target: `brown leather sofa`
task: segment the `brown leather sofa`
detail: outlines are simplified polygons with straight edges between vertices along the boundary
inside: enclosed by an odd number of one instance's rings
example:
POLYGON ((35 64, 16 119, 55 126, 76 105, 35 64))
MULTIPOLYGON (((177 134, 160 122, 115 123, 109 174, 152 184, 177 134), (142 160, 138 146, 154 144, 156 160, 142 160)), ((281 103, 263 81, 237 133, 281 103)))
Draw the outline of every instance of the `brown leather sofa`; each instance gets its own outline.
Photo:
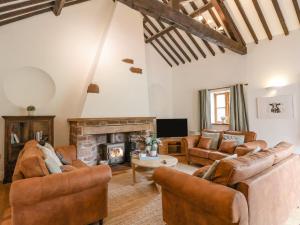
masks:
POLYGON ((154 179, 162 188, 162 195, 163 217, 166 224, 171 225, 283 225, 286 221, 290 212, 300 204, 300 156, 292 153, 293 146, 287 143, 281 143, 274 148, 243 156, 233 159, 221 160, 211 181, 205 180, 201 178, 183 173, 170 168, 161 167, 154 172, 154 179))
MULTIPOLYGON (((192 136, 189 136, 182 139, 183 148, 186 153, 187 162, 190 164, 211 165, 215 160, 219 160, 226 157, 230 155, 230 154, 218 151, 219 150, 204 149, 197 147, 200 139, 201 135, 196 135, 192 136)), ((258 146, 263 149, 267 149, 267 143, 262 140, 256 140, 256 136, 257 136, 255 132, 249 132, 227 131, 223 132, 219 131, 204 130, 205 132, 214 133, 220 133, 220 136, 218 144, 218 148, 219 148, 223 138, 223 134, 245 135, 245 144, 238 146, 233 154, 238 154, 238 156, 244 155, 254 150, 258 146)))
POLYGON ((69 225, 86 225, 100 221, 101 222, 107 215, 107 201, 108 183, 111 178, 111 170, 109 166, 102 166, 89 167, 79 160, 77 160, 75 146, 60 147, 55 149, 76 168, 73 171, 56 174, 49 174, 43 158, 43 154, 41 150, 36 147, 37 141, 29 141, 20 154, 15 169, 10 191, 10 197, 11 215, 1 224, 10 225, 69 225))

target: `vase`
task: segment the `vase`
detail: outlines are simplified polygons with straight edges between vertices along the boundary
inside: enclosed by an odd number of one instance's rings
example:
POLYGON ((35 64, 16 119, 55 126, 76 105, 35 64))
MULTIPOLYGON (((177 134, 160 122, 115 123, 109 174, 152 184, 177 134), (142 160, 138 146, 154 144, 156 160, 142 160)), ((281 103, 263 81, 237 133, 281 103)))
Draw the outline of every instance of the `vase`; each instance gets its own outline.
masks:
POLYGON ((155 142, 152 146, 151 151, 157 151, 158 149, 158 144, 156 143, 155 142))
POLYGON ((156 157, 157 155, 157 151, 151 150, 150 153, 151 158, 152 157, 156 157))

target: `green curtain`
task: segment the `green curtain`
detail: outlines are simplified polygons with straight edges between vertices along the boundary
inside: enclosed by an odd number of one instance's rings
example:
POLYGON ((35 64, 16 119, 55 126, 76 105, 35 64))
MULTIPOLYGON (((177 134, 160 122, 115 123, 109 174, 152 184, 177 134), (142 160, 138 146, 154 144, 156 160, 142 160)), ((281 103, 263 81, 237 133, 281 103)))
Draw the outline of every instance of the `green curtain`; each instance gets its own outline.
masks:
POLYGON ((201 90, 199 91, 200 109, 200 131, 202 131, 204 129, 210 128, 211 124, 211 117, 210 112, 211 114, 210 107, 210 99, 209 92, 206 88, 205 90, 201 90))
POLYGON ((242 131, 249 131, 249 124, 247 108, 246 103, 245 88, 243 84, 239 84, 232 86, 230 89, 230 128, 231 130, 242 131))

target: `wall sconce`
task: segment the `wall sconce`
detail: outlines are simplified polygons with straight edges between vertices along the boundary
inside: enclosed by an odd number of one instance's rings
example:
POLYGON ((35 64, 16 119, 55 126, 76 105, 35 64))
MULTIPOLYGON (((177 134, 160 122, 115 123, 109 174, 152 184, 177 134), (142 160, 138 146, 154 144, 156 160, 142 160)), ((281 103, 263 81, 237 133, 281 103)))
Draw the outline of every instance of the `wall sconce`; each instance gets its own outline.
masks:
POLYGON ((99 86, 96 84, 90 83, 92 84, 89 84, 87 91, 87 93, 90 93, 99 94, 100 90, 99 86))

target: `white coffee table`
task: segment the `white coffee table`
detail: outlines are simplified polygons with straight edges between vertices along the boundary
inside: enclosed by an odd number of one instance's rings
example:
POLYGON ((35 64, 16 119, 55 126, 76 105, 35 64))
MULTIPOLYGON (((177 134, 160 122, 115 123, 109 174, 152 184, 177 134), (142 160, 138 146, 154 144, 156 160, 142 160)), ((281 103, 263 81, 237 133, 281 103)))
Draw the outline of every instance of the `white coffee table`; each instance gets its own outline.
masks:
POLYGON ((148 169, 153 169, 164 166, 167 167, 173 167, 177 165, 178 161, 178 159, 174 157, 167 155, 159 155, 159 159, 151 160, 141 160, 137 158, 133 158, 131 159, 131 163, 133 175, 133 183, 136 183, 136 168, 139 167, 145 168, 148 169), (164 163, 165 162, 167 163, 164 163))

